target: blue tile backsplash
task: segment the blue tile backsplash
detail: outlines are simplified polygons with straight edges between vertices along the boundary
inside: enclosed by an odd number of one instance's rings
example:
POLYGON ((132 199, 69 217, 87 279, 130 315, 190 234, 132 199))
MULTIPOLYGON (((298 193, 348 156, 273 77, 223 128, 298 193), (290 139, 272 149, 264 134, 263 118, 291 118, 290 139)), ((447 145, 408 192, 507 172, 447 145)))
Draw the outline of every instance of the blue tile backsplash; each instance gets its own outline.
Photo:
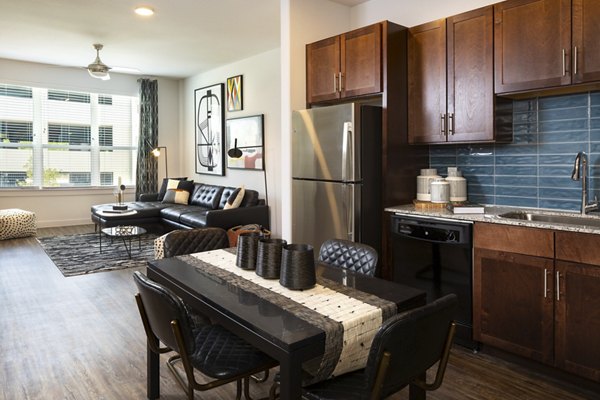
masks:
POLYGON ((447 166, 458 166, 467 180, 469 200, 488 205, 501 205, 579 211, 581 200, 581 182, 570 180, 575 157, 578 151, 587 152, 589 161, 588 178, 590 201, 596 195, 600 196, 600 92, 587 93, 518 100, 513 101, 513 142, 506 144, 481 144, 431 145, 429 149, 430 167, 437 168, 440 175, 447 176, 447 166))

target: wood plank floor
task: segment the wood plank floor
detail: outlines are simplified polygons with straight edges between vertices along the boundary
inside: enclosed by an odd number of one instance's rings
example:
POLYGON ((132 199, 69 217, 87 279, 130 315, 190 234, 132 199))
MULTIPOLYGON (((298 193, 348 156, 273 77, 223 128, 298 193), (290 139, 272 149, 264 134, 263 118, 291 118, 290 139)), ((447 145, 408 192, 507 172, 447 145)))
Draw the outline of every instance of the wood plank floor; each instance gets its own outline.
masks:
MULTIPOLYGON (((116 400, 145 398, 145 337, 134 299, 135 288, 131 277, 133 270, 120 270, 66 278, 56 268, 34 238, 0 241, 0 373, 0 398, 8 400, 33 399, 99 399, 116 400)), ((489 399, 576 400, 600 398, 598 393, 584 390, 569 382, 553 380, 522 367, 482 353, 474 354, 456 345, 453 351, 444 383, 438 391, 429 394, 427 398, 440 400, 489 399)), ((163 364, 161 368, 161 399, 184 399, 185 396, 163 364)), ((205 393, 195 395, 197 399, 233 399, 235 390, 233 384, 205 393)), ((39 229, 38 236, 91 232, 93 226, 39 229)), ((269 383, 251 385, 254 398, 267 395, 269 383)), ((409 393, 405 390, 390 398, 396 400, 407 399, 409 393)))

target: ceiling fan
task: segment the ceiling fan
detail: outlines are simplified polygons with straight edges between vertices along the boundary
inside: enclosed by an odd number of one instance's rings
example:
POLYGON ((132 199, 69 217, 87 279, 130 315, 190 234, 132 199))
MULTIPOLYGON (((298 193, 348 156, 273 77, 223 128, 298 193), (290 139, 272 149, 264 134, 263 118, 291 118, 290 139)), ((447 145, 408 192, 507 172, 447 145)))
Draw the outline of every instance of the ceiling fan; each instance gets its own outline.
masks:
POLYGON ((103 48, 103 44, 93 44, 93 46, 96 50, 97 53, 96 58, 93 63, 89 64, 87 67, 88 72, 92 77, 103 80, 109 80, 110 78, 109 70, 112 68, 108 66, 101 61, 99 55, 99 51, 103 48))

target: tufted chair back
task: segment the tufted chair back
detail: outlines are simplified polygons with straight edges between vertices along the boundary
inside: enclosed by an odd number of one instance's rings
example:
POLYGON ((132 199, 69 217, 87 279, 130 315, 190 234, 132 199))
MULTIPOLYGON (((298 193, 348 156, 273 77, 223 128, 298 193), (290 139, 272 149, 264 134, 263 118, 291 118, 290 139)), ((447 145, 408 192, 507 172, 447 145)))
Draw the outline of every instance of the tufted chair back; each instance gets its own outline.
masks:
POLYGON ((368 245, 340 239, 330 239, 322 244, 319 254, 319 261, 332 265, 344 268, 367 275, 371 276, 375 275, 378 258, 377 251, 368 245))
POLYGON ((212 227, 208 228, 201 228, 186 230, 176 230, 171 232, 164 236, 164 256, 165 258, 211 250, 221 249, 229 247, 229 241, 226 231, 221 228, 212 227))
POLYGON ((153 334, 165 345, 178 352, 184 351, 189 354, 194 353, 194 340, 191 330, 191 325, 187 311, 181 299, 175 295, 172 291, 153 281, 138 271, 133 274, 135 283, 138 289, 141 302, 138 306, 144 322, 149 324, 147 328, 146 332, 149 337, 153 334), (180 349, 171 326, 173 320, 179 321, 187 348, 185 349, 180 349))

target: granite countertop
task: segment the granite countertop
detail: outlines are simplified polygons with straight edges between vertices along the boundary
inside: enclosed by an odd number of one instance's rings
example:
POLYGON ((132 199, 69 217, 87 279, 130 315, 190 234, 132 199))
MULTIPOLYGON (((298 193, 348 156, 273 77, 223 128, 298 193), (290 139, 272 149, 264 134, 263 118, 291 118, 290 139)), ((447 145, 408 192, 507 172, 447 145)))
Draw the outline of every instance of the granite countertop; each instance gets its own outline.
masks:
POLYGON ((477 222, 484 222, 520 226, 585 233, 600 234, 600 215, 596 212, 583 216, 579 213, 532 208, 511 207, 499 206, 485 206, 485 214, 455 214, 445 208, 437 209, 416 209, 413 204, 407 204, 389 207, 385 211, 397 214, 449 219, 477 222), (579 217, 591 221, 593 225, 532 221, 499 217, 500 214, 508 213, 509 212, 528 212, 526 213, 560 216, 579 217))

